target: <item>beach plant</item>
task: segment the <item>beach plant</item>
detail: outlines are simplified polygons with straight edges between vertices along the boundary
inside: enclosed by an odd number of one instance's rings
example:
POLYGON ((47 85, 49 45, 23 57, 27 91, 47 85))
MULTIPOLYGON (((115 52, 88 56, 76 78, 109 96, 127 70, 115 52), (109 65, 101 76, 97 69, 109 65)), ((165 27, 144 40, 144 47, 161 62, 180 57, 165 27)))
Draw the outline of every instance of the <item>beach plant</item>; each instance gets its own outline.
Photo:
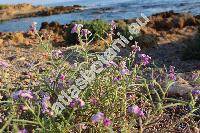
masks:
POLYGON ((110 26, 108 22, 101 20, 94 20, 92 21, 83 21, 82 24, 93 33, 94 40, 97 40, 101 38, 105 38, 103 39, 107 38, 108 35, 107 34, 109 31, 111 27, 110 26))
MULTIPOLYGON (((137 43, 130 48, 132 49, 127 57, 117 56, 113 61, 109 61, 108 65, 104 65, 104 70, 100 73, 95 75, 95 79, 90 82, 86 89, 81 91, 78 97, 73 99, 65 108, 60 115, 56 115, 52 107, 52 106, 58 99, 63 100, 59 95, 62 91, 68 92, 69 89, 80 75, 80 71, 89 68, 93 61, 97 60, 97 52, 91 57, 88 53, 83 56, 89 59, 85 62, 70 64, 66 62, 66 61, 69 56, 64 55, 63 51, 54 49, 48 53, 52 57, 47 61, 43 63, 47 64, 42 72, 35 71, 38 80, 36 85, 31 85, 26 88, 20 86, 10 89, 4 89, 1 95, 4 95, 0 102, 1 106, 0 114, 0 132, 12 132, 25 133, 29 132, 54 133, 81 132, 141 132, 152 132, 151 127, 155 128, 159 132, 167 132, 172 131, 183 123, 189 124, 189 127, 197 127, 195 122, 198 121, 199 115, 199 103, 198 103, 200 92, 196 90, 189 94, 188 100, 179 99, 168 96, 168 91, 176 80, 176 74, 175 69, 172 65, 167 71, 165 68, 159 68, 152 63, 152 58, 142 52, 137 43), (163 121, 166 128, 158 128, 157 125, 162 125, 163 121), (172 119, 176 119, 172 123, 168 122, 172 119)), ((87 42, 85 34, 89 33, 89 30, 85 30, 84 25, 80 25, 76 24, 71 30, 72 34, 77 34, 80 44, 80 49, 74 49, 78 52, 85 52, 88 40, 87 42), (84 33, 80 32, 84 29, 84 33)), ((2 61, 0 64, 0 68, 5 69, 8 67, 7 63, 2 61)))

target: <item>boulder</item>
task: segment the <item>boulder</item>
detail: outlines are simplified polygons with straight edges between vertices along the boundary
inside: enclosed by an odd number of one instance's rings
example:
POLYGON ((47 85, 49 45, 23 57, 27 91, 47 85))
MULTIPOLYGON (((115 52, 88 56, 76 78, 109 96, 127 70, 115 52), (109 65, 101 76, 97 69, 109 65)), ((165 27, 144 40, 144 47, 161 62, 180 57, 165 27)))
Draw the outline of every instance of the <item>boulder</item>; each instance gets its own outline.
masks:
POLYGON ((40 30, 43 29, 48 29, 49 27, 49 23, 47 22, 43 22, 42 21, 40 30))
POLYGON ((184 97, 188 96, 188 94, 194 90, 195 90, 199 89, 200 91, 200 88, 195 88, 189 84, 189 82, 184 79, 180 77, 178 77, 178 78, 175 82, 170 88, 168 92, 169 97, 170 96, 174 96, 176 95, 184 97))

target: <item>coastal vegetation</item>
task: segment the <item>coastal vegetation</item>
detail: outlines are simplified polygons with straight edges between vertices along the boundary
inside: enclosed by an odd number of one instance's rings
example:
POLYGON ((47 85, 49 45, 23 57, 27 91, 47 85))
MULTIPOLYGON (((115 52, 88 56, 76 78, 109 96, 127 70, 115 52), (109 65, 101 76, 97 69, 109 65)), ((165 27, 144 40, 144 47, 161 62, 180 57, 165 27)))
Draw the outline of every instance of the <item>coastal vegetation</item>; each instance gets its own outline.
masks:
MULTIPOLYGON (((0 32, 0 132, 5 133, 13 132, 20 133, 38 132, 43 133, 60 133, 77 132, 81 133, 96 132, 102 133, 106 132, 133 133, 137 132, 141 133, 158 132, 191 132, 198 133, 200 125, 200 74, 199 70, 200 44, 198 16, 194 16, 186 13, 175 13, 170 11, 153 15, 149 17, 150 21, 145 27, 141 27, 139 34, 132 34, 129 32, 130 24, 136 22, 136 19, 106 21, 102 20, 84 21, 75 21, 69 24, 62 25, 57 22, 43 22, 41 28, 37 30, 37 23, 33 22, 28 31, 20 32, 0 32), (117 44, 119 49, 116 58, 112 58, 110 52, 106 53, 115 39, 122 38, 122 36, 127 39, 129 43, 124 47, 117 44), (103 70, 97 74, 88 71, 93 63, 98 60, 100 56, 104 57, 106 61, 101 62, 98 69, 103 68, 103 70), (62 105, 62 112, 58 113, 53 106, 58 100, 62 105), (79 84, 80 90, 75 89, 73 90, 69 89, 75 84, 79 84), (65 103, 68 99, 67 95, 72 95, 75 97, 70 100, 69 104, 65 103), (85 79, 85 82, 80 80, 81 77, 85 79), (187 59, 187 61, 181 59, 187 59)), ((6 8, 2 4, 1 9, 6 8)))

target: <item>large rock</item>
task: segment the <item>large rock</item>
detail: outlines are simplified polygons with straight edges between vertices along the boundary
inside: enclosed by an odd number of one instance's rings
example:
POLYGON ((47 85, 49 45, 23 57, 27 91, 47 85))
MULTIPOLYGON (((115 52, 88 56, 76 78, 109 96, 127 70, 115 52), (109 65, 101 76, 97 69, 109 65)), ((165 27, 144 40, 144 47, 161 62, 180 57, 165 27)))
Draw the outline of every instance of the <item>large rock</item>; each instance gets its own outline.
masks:
POLYGON ((196 26, 198 23, 197 18, 196 18, 190 14, 186 13, 175 13, 172 11, 168 12, 160 13, 153 15, 154 16, 150 17, 150 21, 148 25, 151 27, 155 28, 157 30, 169 30, 173 28, 184 28, 186 26, 196 26))
POLYGON ((200 88, 196 88, 190 85, 189 82, 180 77, 178 77, 177 81, 171 86, 168 92, 169 97, 170 96, 172 96, 176 95, 184 97, 189 95, 188 94, 194 90, 198 90, 196 89, 200 90, 200 88))
POLYGON ((63 29, 63 25, 62 25, 58 22, 52 21, 54 22, 49 23, 47 22, 43 22, 41 25, 41 26, 40 30, 44 29, 51 30, 55 33, 57 33, 62 34, 64 30, 63 29))

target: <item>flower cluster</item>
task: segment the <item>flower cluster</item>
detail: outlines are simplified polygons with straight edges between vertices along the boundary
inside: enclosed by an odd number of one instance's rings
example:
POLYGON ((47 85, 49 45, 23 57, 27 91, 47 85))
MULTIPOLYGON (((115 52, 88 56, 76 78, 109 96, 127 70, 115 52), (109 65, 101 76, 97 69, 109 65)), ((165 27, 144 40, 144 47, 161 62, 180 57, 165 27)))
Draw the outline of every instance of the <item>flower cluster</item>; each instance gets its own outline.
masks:
POLYGON ((117 28, 116 23, 116 22, 112 20, 110 24, 111 26, 111 30, 115 30, 117 28))
POLYGON ((84 26, 81 24, 74 24, 73 29, 72 27, 71 33, 77 33, 77 34, 82 30, 80 29, 84 26))
POLYGON ((33 22, 30 27, 29 30, 31 32, 35 32, 33 33, 37 32, 36 26, 37 28, 37 22, 33 22))
POLYGON ((194 95, 199 96, 200 94, 200 90, 193 90, 192 93, 194 95))
POLYGON ((15 91, 12 95, 12 98, 16 100, 17 99, 22 98, 31 99, 35 98, 33 97, 33 93, 29 90, 20 90, 16 92, 15 91))
POLYGON ((131 48, 133 53, 135 53, 141 51, 141 49, 138 45, 138 42, 135 41, 135 45, 132 45, 131 48))
POLYGON ((51 117, 53 114, 53 112, 49 110, 49 106, 48 103, 50 99, 50 97, 46 95, 44 95, 41 103, 42 105, 42 113, 46 114, 44 113, 46 113, 50 115, 51 117))
POLYGON ((169 73, 170 71, 169 78, 172 80, 176 80, 175 71, 174 69, 176 68, 174 66, 170 66, 170 70, 169 73))
POLYGON ((77 99, 72 100, 69 105, 72 109, 73 108, 78 107, 78 106, 82 108, 83 107, 85 106, 85 102, 81 99, 79 98, 75 98, 77 99))
POLYGON ((91 35, 91 31, 90 31, 87 29, 82 29, 81 32, 82 36, 87 37, 89 35, 91 35))
POLYGON ((121 75, 129 75, 130 73, 129 69, 127 68, 125 60, 124 62, 123 60, 120 64, 121 70, 121 72, 120 70, 121 75))
POLYGON ((130 113, 134 113, 136 115, 140 117, 144 117, 144 113, 141 108, 140 109, 137 105, 133 105, 133 106, 128 107, 128 112, 130 113))
POLYGON ((29 132, 25 129, 21 129, 23 130, 19 130, 18 133, 27 133, 29 132))
POLYGON ((93 115, 91 118, 92 123, 97 123, 103 120, 103 125, 106 127, 110 126, 112 123, 110 119, 106 118, 102 112, 98 112, 98 113, 93 115))
POLYGON ((139 57, 141 60, 142 65, 146 66, 147 65, 150 63, 151 57, 145 54, 139 54, 139 57))
POLYGON ((71 33, 77 33, 79 36, 79 34, 83 36, 83 37, 87 37, 89 35, 90 36, 91 35, 91 31, 90 31, 87 29, 83 29, 82 30, 83 26, 82 24, 74 24, 73 29, 72 27, 71 33))

